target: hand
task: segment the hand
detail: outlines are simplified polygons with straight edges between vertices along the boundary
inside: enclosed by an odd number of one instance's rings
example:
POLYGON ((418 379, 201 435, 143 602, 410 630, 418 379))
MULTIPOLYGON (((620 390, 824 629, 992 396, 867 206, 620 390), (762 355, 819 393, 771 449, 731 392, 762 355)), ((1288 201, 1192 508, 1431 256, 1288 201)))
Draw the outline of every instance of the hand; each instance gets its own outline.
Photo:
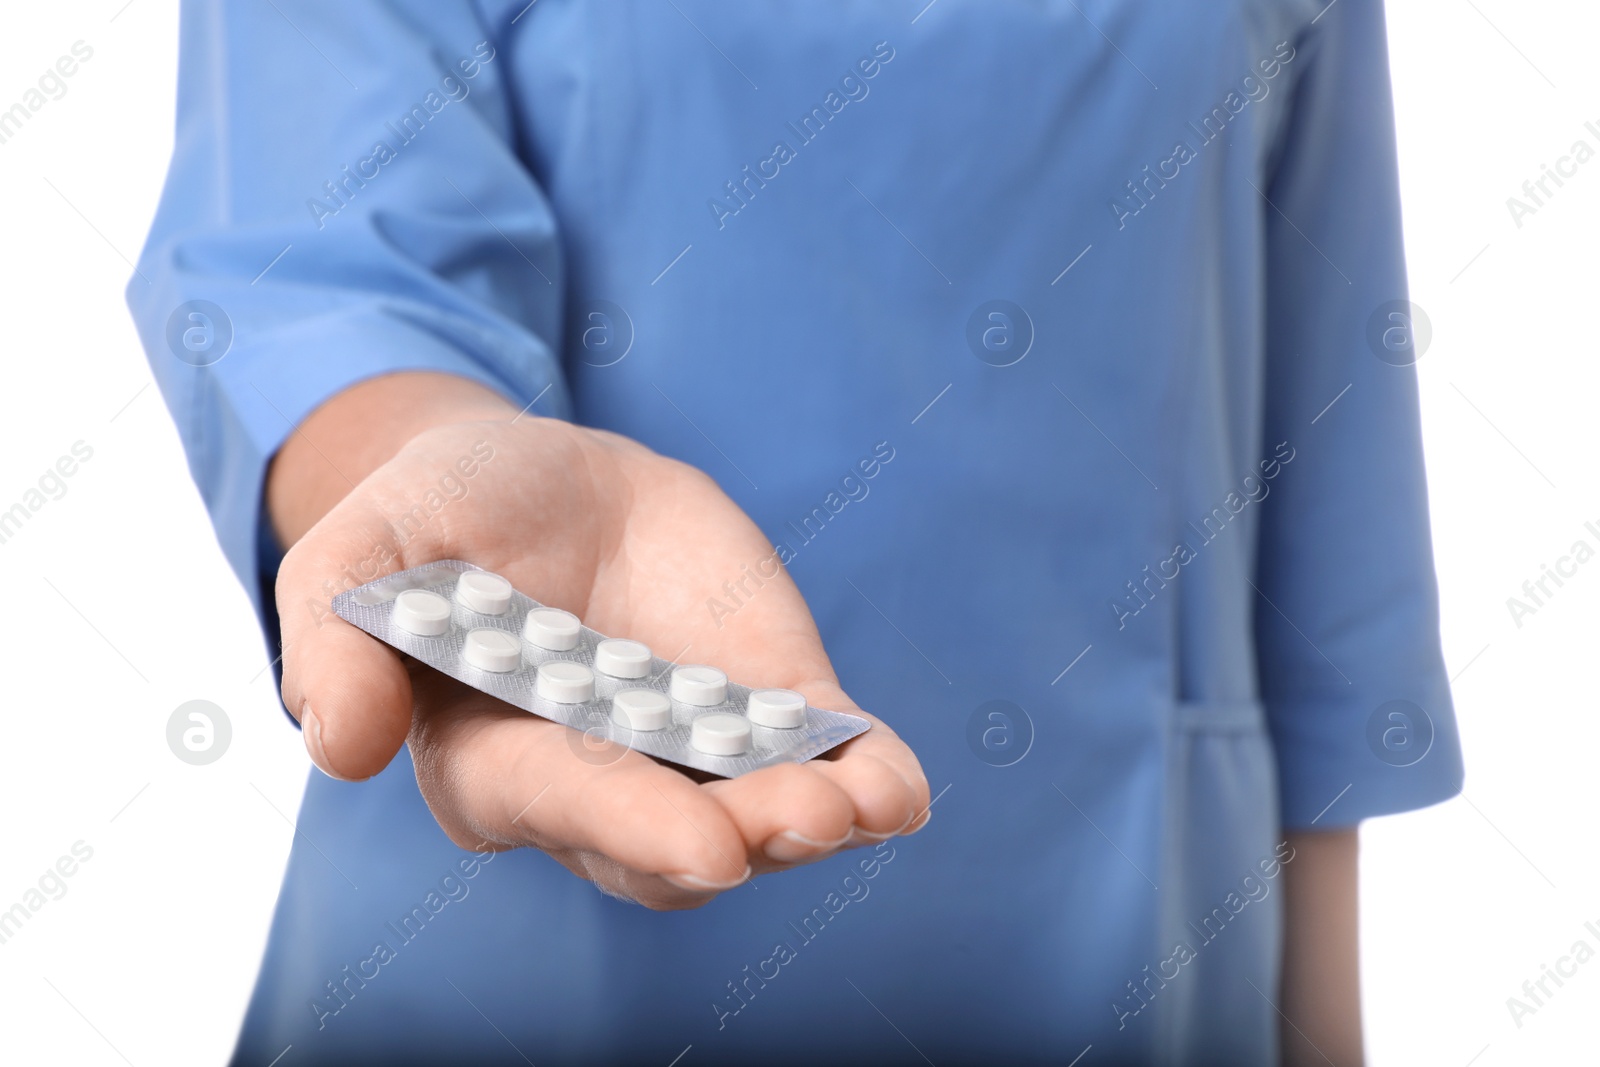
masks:
POLYGON ((312 416, 279 455, 268 483, 268 502, 281 536, 291 541, 323 499, 345 494, 287 552, 276 587, 284 642, 283 701, 301 720, 308 752, 321 769, 339 778, 366 779, 409 742, 421 793, 452 842, 472 850, 538 847, 606 892, 659 909, 696 907, 752 877, 919 829, 928 820, 929 786, 916 757, 888 726, 857 708, 840 688, 804 601, 781 570, 717 626, 707 601, 774 551, 759 530, 708 476, 620 436, 525 415, 465 381, 433 375, 401 375, 351 390, 312 416), (873 729, 818 759, 702 783, 645 756, 529 714, 417 664, 326 611, 331 590, 442 558, 462 558, 494 572, 543 603, 569 610, 601 633, 643 641, 664 658, 718 665, 737 683, 796 689, 814 706, 866 716, 873 729), (380 466, 383 412, 408 411, 436 403, 442 420, 411 436, 380 466), (346 470, 376 466, 353 487, 330 479, 323 463, 346 470), (456 467, 462 458, 479 460, 470 479, 456 467), (411 406, 396 407, 396 389, 410 396, 411 406), (414 515, 404 539, 395 526, 414 515))

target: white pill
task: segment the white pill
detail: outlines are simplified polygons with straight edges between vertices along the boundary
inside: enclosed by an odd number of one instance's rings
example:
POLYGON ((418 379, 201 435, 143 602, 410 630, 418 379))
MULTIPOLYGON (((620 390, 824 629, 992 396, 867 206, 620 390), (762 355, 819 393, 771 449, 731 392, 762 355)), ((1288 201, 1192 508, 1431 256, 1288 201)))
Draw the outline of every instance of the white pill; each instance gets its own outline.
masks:
POLYGON ((595 694, 595 678, 593 673, 585 664, 569 661, 550 661, 539 665, 537 674, 536 689, 539 696, 554 702, 566 704, 582 704, 592 702, 595 694))
POLYGON ((509 611, 512 597, 512 587, 509 581, 498 575, 481 571, 469 571, 462 574, 458 580, 455 593, 456 600, 469 610, 487 615, 501 615, 509 611))
POLYGON ((635 731, 654 731, 663 729, 672 724, 671 703, 665 694, 655 690, 638 688, 620 690, 614 695, 611 718, 619 726, 635 731))
POLYGON ((464 642, 462 656, 468 664, 486 671, 504 673, 517 670, 521 664, 521 643, 515 635, 502 630, 486 628, 469 630, 464 642))
POLYGON ((676 667, 671 675, 670 690, 672 699, 695 706, 710 707, 723 703, 727 698, 727 675, 722 671, 714 667, 698 665, 676 667))
POLYGON ((526 618, 522 635, 529 643, 541 648, 554 651, 568 651, 577 646, 581 631, 581 625, 577 617, 565 611, 551 608, 539 608, 530 612, 526 618))
POLYGON ((805 699, 800 693, 785 689, 761 689, 752 691, 748 698, 747 713, 749 720, 756 725, 770 728, 793 729, 806 724, 805 699))
POLYGON ((644 677, 649 674, 651 666, 651 652, 647 646, 639 642, 623 639, 607 639, 599 642, 595 650, 595 666, 597 670, 610 676, 633 679, 644 677))
POLYGON ((700 716, 694 720, 691 729, 691 745, 700 751, 711 755, 734 756, 746 752, 749 748, 751 736, 750 722, 740 715, 725 713, 713 713, 700 716))
POLYGON ((452 610, 449 600, 435 593, 419 589, 409 589, 399 593, 394 602, 392 620, 395 626, 409 633, 420 636, 439 636, 449 631, 452 610))

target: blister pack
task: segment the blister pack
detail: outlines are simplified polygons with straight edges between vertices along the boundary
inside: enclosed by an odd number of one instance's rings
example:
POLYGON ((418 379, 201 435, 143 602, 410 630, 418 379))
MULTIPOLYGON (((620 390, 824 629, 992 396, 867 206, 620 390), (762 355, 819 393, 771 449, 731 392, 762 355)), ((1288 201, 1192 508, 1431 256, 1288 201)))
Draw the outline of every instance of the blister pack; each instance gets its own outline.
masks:
POLYGON ((581 624, 575 615, 544 605, 513 589, 508 580, 464 561, 444 560, 390 575, 337 595, 331 604, 337 616, 444 674, 533 714, 667 761, 729 778, 773 764, 808 760, 871 728, 866 718, 809 707, 799 693, 783 689, 753 689, 732 682, 715 666, 677 664, 657 657, 642 642, 607 637, 581 624))

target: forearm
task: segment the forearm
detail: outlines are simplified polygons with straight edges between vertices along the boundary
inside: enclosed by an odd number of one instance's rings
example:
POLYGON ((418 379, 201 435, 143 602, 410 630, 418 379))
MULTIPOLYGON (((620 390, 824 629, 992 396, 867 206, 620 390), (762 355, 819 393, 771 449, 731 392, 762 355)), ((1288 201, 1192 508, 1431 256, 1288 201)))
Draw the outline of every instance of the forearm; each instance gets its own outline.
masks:
POLYGON ((446 423, 487 419, 512 419, 517 413, 505 399, 479 383, 453 375, 434 372, 406 372, 365 380, 336 395, 307 417, 280 449, 267 472, 265 503, 281 545, 292 545, 353 488, 419 433, 446 423))
POLYGON ((1293 832, 1287 835, 1295 856, 1285 867, 1285 948, 1281 997, 1283 1062, 1290 1067, 1333 1064, 1337 1067, 1360 1067, 1364 1063, 1360 1001, 1358 907, 1358 831, 1353 829, 1325 832, 1293 832))

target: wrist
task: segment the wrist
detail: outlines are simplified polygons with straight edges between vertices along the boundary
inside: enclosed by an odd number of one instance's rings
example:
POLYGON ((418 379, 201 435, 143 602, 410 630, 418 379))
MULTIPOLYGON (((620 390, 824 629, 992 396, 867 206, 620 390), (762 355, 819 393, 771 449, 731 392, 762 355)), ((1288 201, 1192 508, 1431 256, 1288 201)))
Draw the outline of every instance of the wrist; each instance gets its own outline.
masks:
POLYGON ((263 499, 279 543, 288 548, 372 472, 395 456, 408 441, 435 427, 460 422, 495 420, 509 421, 518 413, 505 398, 479 383, 450 374, 422 371, 390 374, 356 383, 319 406, 291 433, 269 465, 263 499))

